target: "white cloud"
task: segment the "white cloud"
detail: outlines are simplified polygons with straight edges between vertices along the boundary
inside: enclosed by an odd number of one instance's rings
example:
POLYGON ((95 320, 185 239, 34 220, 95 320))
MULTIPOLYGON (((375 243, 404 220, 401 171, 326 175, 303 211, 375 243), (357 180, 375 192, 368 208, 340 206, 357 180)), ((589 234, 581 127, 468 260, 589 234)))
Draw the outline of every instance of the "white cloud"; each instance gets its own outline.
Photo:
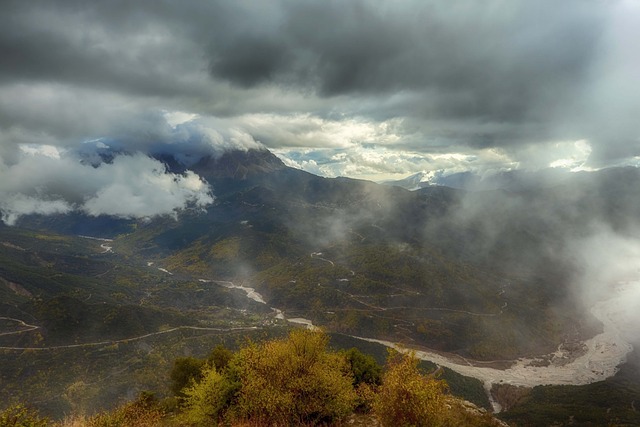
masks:
MULTIPOLYGON (((591 169, 585 166, 592 151, 591 145, 585 140, 580 140, 573 143, 566 143, 564 144, 567 157, 560 158, 549 163, 549 167, 554 168, 561 168, 568 169, 574 172, 586 170, 590 170, 591 169)), ((556 145, 560 147, 560 144, 556 145)))
POLYGON ((400 138, 394 131, 393 120, 379 122, 363 118, 345 118, 329 119, 306 113, 304 114, 248 114, 237 117, 233 121, 239 127, 244 129, 268 147, 325 148, 346 148, 363 143, 391 144, 397 142, 400 138))
POLYGON ((178 125, 194 120, 200 116, 197 114, 189 113, 181 111, 166 111, 163 115, 170 126, 175 129, 177 125, 178 125))
POLYGON ((517 167, 517 163, 505 153, 496 149, 475 150, 471 153, 452 152, 448 153, 428 154, 407 150, 392 145, 386 147, 373 144, 360 144, 344 149, 335 149, 275 150, 276 154, 289 166, 298 168, 313 173, 328 177, 345 176, 376 181, 397 180, 419 172, 427 173, 437 171, 446 175, 459 172, 473 171, 480 174, 491 173, 517 167))
POLYGON ((18 218, 23 215, 30 214, 40 214, 44 215, 57 214, 62 214, 70 212, 72 208, 68 203, 63 200, 46 200, 17 193, 18 194, 5 194, 0 201, 0 218, 6 225, 14 225, 18 218))
POLYGON ((136 218, 167 214, 171 214, 191 203, 197 207, 204 207, 213 202, 213 198, 209 193, 208 185, 195 174, 189 170, 184 176, 167 173, 164 166, 160 162, 143 155, 139 154, 134 156, 120 156, 115 159, 112 164, 102 164, 97 169, 102 176, 103 182, 97 192, 82 204, 80 209, 93 216, 104 214, 122 217, 136 218))
POLYGON ((183 175, 169 173, 163 164, 141 153, 117 156, 112 163, 102 163, 96 167, 82 162, 71 154, 63 154, 58 158, 41 154, 44 149, 34 149, 23 154, 16 164, 0 167, 0 209, 3 221, 11 225, 22 215, 64 213, 74 210, 96 216, 103 214, 129 218, 140 218, 161 215, 171 215, 188 206, 202 208, 213 202, 210 186, 190 170, 183 175))
POLYGON ((19 146, 19 147, 22 152, 33 155, 42 155, 56 159, 59 159, 62 151, 57 147, 51 145, 43 144, 39 145, 31 144, 23 144, 19 146))

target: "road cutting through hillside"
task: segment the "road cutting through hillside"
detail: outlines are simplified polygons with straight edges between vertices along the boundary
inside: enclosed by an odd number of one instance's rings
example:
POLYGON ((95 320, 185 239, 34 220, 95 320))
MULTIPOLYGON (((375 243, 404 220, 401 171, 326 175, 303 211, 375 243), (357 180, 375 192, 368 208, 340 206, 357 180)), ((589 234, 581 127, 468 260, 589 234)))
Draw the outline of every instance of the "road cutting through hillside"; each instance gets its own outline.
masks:
POLYGON ((220 328, 189 326, 179 326, 160 331, 133 337, 115 340, 110 340, 95 342, 53 346, 39 347, 22 347, 0 346, 0 350, 13 351, 49 351, 53 350, 92 347, 105 346, 127 343, 165 334, 171 333, 182 330, 208 331, 215 332, 232 332, 246 330, 256 330, 260 328, 256 326, 246 327, 220 328))

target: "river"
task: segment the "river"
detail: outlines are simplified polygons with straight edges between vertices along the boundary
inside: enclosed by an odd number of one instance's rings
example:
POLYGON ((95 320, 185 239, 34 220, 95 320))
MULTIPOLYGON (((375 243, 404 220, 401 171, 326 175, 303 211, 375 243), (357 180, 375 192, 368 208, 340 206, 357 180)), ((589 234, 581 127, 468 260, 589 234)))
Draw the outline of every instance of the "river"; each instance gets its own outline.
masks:
MULTIPOLYGON (((583 351, 576 355, 566 350, 561 344, 557 351, 545 357, 549 360, 548 366, 539 366, 540 358, 523 358, 516 360, 507 370, 473 365, 473 363, 464 363, 461 358, 424 350, 412 350, 419 359, 426 360, 451 369, 463 375, 476 378, 483 382, 488 391, 493 384, 508 384, 516 386, 534 387, 540 385, 583 385, 603 380, 614 375, 626 360, 627 356, 633 349, 627 337, 632 335, 635 323, 628 320, 635 315, 630 301, 637 301, 640 294, 640 282, 624 282, 618 284, 612 291, 609 299, 597 302, 591 309, 591 313, 603 324, 603 332, 585 341, 583 347, 583 351)), ((354 337, 362 340, 378 343, 402 351, 410 351, 392 342, 364 337, 354 337)), ((497 402, 492 402, 494 411, 498 412, 500 408, 497 402)))

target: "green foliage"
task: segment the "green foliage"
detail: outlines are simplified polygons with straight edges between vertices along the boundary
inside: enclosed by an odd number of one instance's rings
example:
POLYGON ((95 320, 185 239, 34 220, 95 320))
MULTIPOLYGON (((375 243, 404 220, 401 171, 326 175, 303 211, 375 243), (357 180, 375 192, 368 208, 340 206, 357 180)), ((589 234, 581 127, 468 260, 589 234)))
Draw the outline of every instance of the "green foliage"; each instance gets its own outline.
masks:
POLYGON ((186 387, 193 381, 199 381, 202 377, 203 373, 201 372, 205 362, 203 360, 192 357, 182 357, 175 360, 170 374, 171 384, 171 391, 177 395, 182 395, 182 390, 186 387))
POLYGON ((233 356, 233 352, 232 352, 221 344, 217 344, 208 356, 207 361, 210 365, 214 367, 219 371, 225 370, 233 356))
POLYGON ((378 385, 381 383, 382 373, 382 369, 371 355, 364 354, 359 350, 354 347, 344 352, 344 355, 350 367, 353 377, 353 382, 354 386, 364 383, 371 385, 378 385))
POLYGON ((422 375, 418 368, 418 360, 412 355, 395 355, 390 356, 388 370, 383 376, 383 382, 374 400, 373 409, 383 426, 420 426, 427 427, 443 425, 447 415, 446 403, 447 399, 445 392, 447 387, 445 382, 422 375))
POLYGON ((206 425, 220 421, 223 417, 233 398, 239 387, 239 383, 232 382, 229 378, 218 372, 214 366, 205 365, 202 374, 202 379, 184 390, 184 395, 185 417, 188 422, 198 425, 206 425))
POLYGON ((50 422, 45 418, 41 418, 36 411, 30 409, 21 404, 16 404, 0 412, 0 427, 46 427, 50 422))

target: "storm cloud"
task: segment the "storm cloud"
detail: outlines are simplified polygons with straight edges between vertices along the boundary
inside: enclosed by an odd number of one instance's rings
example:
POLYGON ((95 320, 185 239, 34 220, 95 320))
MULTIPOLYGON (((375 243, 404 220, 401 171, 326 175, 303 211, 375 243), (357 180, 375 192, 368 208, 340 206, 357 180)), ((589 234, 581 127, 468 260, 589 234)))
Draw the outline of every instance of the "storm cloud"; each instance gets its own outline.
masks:
MULTIPOLYGON (((586 170, 615 165, 637 165, 640 154, 640 135, 636 118, 640 112, 640 64, 635 41, 640 37, 640 5, 631 1, 562 1, 505 0, 445 2, 439 1, 309 1, 277 0, 267 2, 185 1, 177 3, 149 1, 84 2, 56 0, 28 2, 4 1, 0 25, 0 158, 7 166, 18 160, 20 144, 43 144, 74 150, 87 141, 105 139, 148 154, 157 144, 176 146, 176 132, 166 118, 173 113, 198 121, 199 134, 219 134, 225 142, 240 138, 267 146, 289 163, 317 173, 379 179, 397 178, 421 171, 444 173, 491 171, 556 167, 586 170)), ((186 135, 180 148, 201 144, 186 135)))

